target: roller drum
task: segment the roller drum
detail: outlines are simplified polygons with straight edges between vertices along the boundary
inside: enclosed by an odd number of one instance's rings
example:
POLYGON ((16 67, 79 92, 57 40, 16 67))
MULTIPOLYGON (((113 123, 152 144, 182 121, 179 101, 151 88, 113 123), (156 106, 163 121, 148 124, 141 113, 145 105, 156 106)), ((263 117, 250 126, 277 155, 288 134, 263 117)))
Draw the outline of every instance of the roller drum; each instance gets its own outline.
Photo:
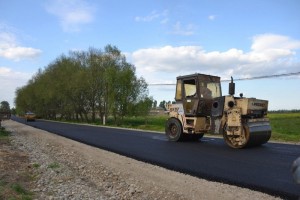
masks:
POLYGON ((234 130, 228 131, 227 126, 226 124, 223 132, 223 136, 225 141, 229 146, 233 148, 237 148, 241 149, 242 148, 254 146, 258 146, 265 143, 270 139, 271 135, 271 129, 269 121, 266 119, 251 119, 248 121, 244 121, 242 125, 242 129, 240 134, 234 134, 234 130), (228 134, 228 132, 230 133, 232 134, 228 134))
POLYGON ((270 139, 271 135, 271 127, 269 122, 267 121, 260 121, 258 122, 248 122, 245 124, 244 125, 245 131, 248 131, 249 133, 249 138, 247 143, 245 147, 256 146, 266 143, 270 139))

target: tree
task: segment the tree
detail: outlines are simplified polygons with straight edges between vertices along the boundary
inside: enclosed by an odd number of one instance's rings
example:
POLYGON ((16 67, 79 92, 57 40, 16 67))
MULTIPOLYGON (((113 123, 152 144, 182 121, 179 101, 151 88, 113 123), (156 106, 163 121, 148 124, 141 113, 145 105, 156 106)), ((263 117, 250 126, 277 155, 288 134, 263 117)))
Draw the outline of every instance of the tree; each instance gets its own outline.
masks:
POLYGON ((154 99, 152 107, 155 108, 157 107, 157 101, 155 100, 154 99))
POLYGON ((61 118, 90 121, 95 121, 97 112, 101 119, 113 116, 116 123, 120 123, 125 115, 136 115, 137 110, 132 108, 141 102, 146 101, 148 97, 148 86, 144 79, 136 77, 135 68, 132 64, 127 62, 126 58, 117 47, 108 44, 103 50, 90 47, 88 51, 81 51, 69 52, 69 55, 61 55, 47 66, 44 70, 40 70, 28 81, 27 85, 17 89, 15 102, 17 113, 23 113, 29 111, 34 112, 44 118, 56 118, 58 115, 61 118))
POLYGON ((1 120, 4 119, 10 118, 11 112, 9 103, 6 101, 2 101, 0 104, 0 129, 1 127, 1 120))
POLYGON ((10 106, 8 102, 6 101, 2 101, 0 104, 0 112, 9 113, 10 111, 10 106))
POLYGON ((140 116, 145 117, 145 124, 147 124, 148 120, 147 116, 149 116, 149 113, 152 107, 153 101, 152 97, 147 97, 140 101, 135 105, 135 108, 137 116, 140 116))
POLYGON ((16 115, 16 110, 13 106, 13 108, 11 108, 11 113, 12 115, 16 115))
POLYGON ((164 100, 160 102, 159 107, 164 108, 162 109, 166 110, 166 106, 164 105, 166 105, 166 101, 164 100))

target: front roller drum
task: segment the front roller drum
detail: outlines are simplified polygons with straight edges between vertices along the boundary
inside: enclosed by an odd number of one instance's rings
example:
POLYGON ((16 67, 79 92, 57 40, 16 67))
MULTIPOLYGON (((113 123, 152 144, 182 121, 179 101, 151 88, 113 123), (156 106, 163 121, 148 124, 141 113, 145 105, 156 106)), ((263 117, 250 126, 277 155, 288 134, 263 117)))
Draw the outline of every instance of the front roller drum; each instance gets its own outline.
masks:
POLYGON ((242 134, 238 136, 236 135, 227 135, 226 130, 226 126, 225 126, 223 134, 224 139, 227 144, 228 145, 233 148, 242 148, 261 145, 265 143, 270 139, 271 135, 271 127, 269 123, 270 122, 266 122, 262 121, 264 122, 250 122, 243 124, 242 133, 242 134))

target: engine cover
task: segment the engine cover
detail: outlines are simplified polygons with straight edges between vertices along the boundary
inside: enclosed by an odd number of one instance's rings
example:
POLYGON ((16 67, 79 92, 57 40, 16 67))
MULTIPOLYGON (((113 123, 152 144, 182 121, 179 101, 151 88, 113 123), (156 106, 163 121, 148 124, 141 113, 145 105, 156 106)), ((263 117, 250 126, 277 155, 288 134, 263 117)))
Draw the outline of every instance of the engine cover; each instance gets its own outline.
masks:
POLYGON ((241 108, 241 114, 244 115, 248 115, 256 117, 262 117, 267 113, 268 107, 268 101, 254 98, 238 98, 240 99, 235 99, 236 103, 236 106, 241 108))

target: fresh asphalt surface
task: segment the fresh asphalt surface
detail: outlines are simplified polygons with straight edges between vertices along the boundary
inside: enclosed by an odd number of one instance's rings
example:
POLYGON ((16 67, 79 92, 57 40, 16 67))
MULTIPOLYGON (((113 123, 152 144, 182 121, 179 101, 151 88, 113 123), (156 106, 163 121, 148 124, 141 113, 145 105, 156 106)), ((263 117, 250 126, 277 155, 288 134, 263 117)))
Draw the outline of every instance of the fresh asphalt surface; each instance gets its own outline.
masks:
MULTIPOLYGON (((163 134, 148 132, 137 131, 100 127, 70 124, 38 120, 34 122, 27 122, 28 125, 44 130, 103 149, 133 158, 142 161, 161 166, 166 168, 209 180, 227 183, 263 192, 288 199, 297 199, 300 195, 300 185, 294 183, 291 172, 291 166, 293 161, 300 156, 300 146, 296 145, 272 143, 268 143, 258 147, 238 150, 228 147, 222 139, 210 138, 205 137, 197 142, 184 142, 176 143, 167 141, 163 134)), ((25 123, 24 119, 13 117, 12 119, 21 123, 25 123)))

